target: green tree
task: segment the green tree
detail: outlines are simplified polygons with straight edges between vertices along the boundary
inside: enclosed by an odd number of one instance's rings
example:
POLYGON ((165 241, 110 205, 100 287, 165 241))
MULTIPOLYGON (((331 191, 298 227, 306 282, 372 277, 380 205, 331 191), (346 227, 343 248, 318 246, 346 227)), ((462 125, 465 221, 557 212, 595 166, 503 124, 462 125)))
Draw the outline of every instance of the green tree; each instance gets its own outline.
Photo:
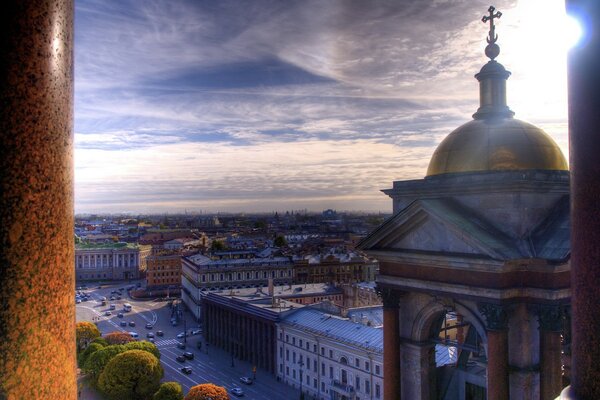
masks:
POLYGON ((85 321, 77 322, 76 327, 76 336, 77 350, 78 352, 85 349, 94 339, 101 336, 101 334, 95 324, 85 321))
POLYGON ((160 385, 160 381, 164 374, 163 369, 158 359, 149 352, 141 350, 129 350, 117 355, 109 361, 98 380, 98 388, 111 399, 118 400, 124 399, 139 400, 145 400, 152 397, 157 391, 160 385))
POLYGON ((101 374, 105 367, 113 357, 125 351, 124 345, 111 345, 98 350, 90 355, 87 359, 84 365, 84 371, 90 374, 96 380, 101 374))
POLYGON ((213 240, 211 244, 211 250, 216 251, 221 251, 226 249, 226 247, 222 240, 213 240))
POLYGON ((102 337, 97 337, 91 342, 93 343, 97 343, 105 347, 109 345, 107 341, 102 337))
POLYGON ((282 247, 287 245, 287 241, 286 241, 284 236, 280 235, 276 237, 274 241, 274 245, 277 247, 282 247))
POLYGON ((86 349, 79 353, 78 358, 78 365, 82 368, 87 360, 90 356, 90 355, 99 350, 105 347, 98 343, 93 342, 91 343, 90 343, 86 349))
POLYGON ((165 382, 160 385, 159 390, 153 395, 153 400, 183 400, 184 398, 183 391, 181 385, 177 382, 165 382))
POLYGON ((184 400, 209 400, 207 399, 216 400, 230 400, 229 396, 225 388, 220 386, 215 385, 210 383, 205 383, 207 384, 202 384, 192 387, 186 396, 184 400))
POLYGON ((155 344, 151 343, 147 341, 132 341, 132 342, 125 344, 124 347, 127 350, 141 350, 146 351, 152 354, 158 359, 160 359, 160 352, 155 344))

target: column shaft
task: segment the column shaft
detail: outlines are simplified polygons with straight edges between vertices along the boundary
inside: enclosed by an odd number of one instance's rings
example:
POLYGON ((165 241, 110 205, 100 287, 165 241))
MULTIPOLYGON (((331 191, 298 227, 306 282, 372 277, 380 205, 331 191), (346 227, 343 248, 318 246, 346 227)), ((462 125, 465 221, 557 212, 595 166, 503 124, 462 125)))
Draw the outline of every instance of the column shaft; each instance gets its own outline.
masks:
POLYGON ((554 400, 560 393, 562 388, 561 367, 561 338, 559 332, 554 332, 542 330, 540 332, 541 364, 540 367, 540 394, 542 400, 554 400))
POLYGON ((488 400, 509 400, 509 378, 508 361, 508 335, 505 329, 500 331, 487 331, 488 347, 487 385, 488 400))
POLYGON ((384 343, 384 363, 383 367, 384 377, 384 399, 398 399, 401 390, 400 375, 400 347, 399 324, 399 310, 397 306, 395 307, 384 307, 383 312, 383 320, 384 330, 383 335, 384 343))
POLYGON ((73 0, 4 1, 0 15, 1 32, 0 39, 0 234, 0 385, 0 399, 75 399, 77 395, 75 333, 74 269, 72 116, 73 108, 73 0))

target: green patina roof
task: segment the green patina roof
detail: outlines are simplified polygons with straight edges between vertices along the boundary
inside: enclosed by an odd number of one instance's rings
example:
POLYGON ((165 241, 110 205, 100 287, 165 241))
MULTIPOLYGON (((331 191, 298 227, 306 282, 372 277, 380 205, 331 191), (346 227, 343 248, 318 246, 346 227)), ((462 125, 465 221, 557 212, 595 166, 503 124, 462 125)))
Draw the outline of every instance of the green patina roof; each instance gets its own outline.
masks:
POLYGON ((136 244, 132 243, 120 242, 114 243, 77 243, 75 247, 78 249, 123 249, 129 248, 130 249, 136 249, 140 247, 136 244))

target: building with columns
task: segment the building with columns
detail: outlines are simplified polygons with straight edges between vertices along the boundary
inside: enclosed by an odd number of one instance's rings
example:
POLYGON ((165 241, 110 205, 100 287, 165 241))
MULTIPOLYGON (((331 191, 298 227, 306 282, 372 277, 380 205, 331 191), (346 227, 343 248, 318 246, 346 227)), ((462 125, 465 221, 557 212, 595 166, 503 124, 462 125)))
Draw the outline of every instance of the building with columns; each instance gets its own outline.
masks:
POLYGON ((553 399, 560 394, 563 384, 561 373, 561 351, 567 349, 560 337, 568 338, 567 320, 570 297, 569 172, 565 158, 552 138, 535 126, 517 119, 506 103, 506 82, 510 74, 495 58, 500 54, 493 21, 501 16, 492 6, 483 21, 491 22, 486 54, 490 59, 476 76, 480 87, 480 106, 472 120, 450 133, 433 153, 425 179, 394 182, 393 187, 383 191, 392 198, 394 215, 358 245, 381 263, 377 284, 384 306, 384 391, 386 400, 451 399, 505 400, 510 399, 553 399), (452 366, 441 366, 434 363, 434 347, 440 340, 453 343, 458 350, 457 362, 452 366), (460 334, 447 334, 460 329, 460 334), (455 316, 449 324, 449 315, 455 316))
POLYGON ((146 268, 146 259, 151 251, 150 246, 139 245, 121 242, 117 243, 91 244, 80 243, 75 246, 75 261, 76 279, 81 281, 90 280, 113 280, 138 279, 140 275, 146 268))

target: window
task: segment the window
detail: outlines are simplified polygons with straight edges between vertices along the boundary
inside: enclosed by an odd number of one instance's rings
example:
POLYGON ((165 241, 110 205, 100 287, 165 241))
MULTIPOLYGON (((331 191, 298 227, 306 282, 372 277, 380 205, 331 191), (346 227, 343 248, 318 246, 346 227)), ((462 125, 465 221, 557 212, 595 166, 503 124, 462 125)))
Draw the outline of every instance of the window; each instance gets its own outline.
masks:
POLYGON ((368 371, 370 370, 370 364, 369 362, 365 362, 365 370, 368 371))
POLYGON ((317 380, 315 377, 313 380, 313 386, 316 390, 317 388, 317 380))
POLYGON ((286 375, 289 375, 289 367, 286 366, 286 375))
POLYGON ((355 365, 358 369, 360 366, 360 361, 357 357, 355 360, 355 365))
POLYGON ((283 373, 283 364, 280 364, 279 367, 280 367, 279 370, 280 373, 283 373))
POLYGON ((321 392, 325 392, 325 383, 323 382, 321 382, 321 392))
POLYGON ((324 347, 321 347, 321 355, 324 356, 325 352, 325 351, 324 347))
POLYGON ((286 349, 286 361, 289 361, 289 351, 290 350, 286 349))
POLYGON ((279 348, 280 358, 283 358, 283 348, 281 347, 279 348))
POLYGON ((317 351, 317 346, 315 343, 313 346, 313 351, 316 355, 317 351))
POLYGON ((370 383, 366 378, 365 380, 365 393, 369 394, 370 392, 370 383))
POLYGON ((359 391, 360 391, 361 383, 360 377, 356 376, 355 382, 356 390, 359 391))
POLYGON ((309 343, 307 340, 306 345, 306 350, 309 350, 309 346, 310 348, 309 343))
POLYGON ((323 363, 321 363, 321 372, 322 376, 325 376, 325 364, 323 363))
POLYGON ((297 378, 296 377, 296 370, 291 371, 293 372, 293 379, 297 378))
POLYGON ((329 350, 329 358, 333 358, 333 351, 331 350, 329 350))
POLYGON ((299 339, 299 347, 303 347, 303 340, 301 339, 299 339))
POLYGON ((313 370, 316 374, 318 366, 317 365, 317 361, 315 358, 313 361, 313 370))
POLYGON ((375 394, 376 398, 380 398, 381 394, 380 386, 379 384, 375 384, 375 394))
POLYGON ((286 335, 286 342, 290 343, 289 342, 289 335, 286 335))
POLYGON ((333 378, 333 368, 331 365, 329 368, 329 376, 332 380, 333 378))
POLYGON ((292 339, 292 344, 295 345, 296 344, 296 340, 294 336, 292 339))
POLYGON ((376 375, 380 375, 380 367, 379 365, 375 365, 375 371, 376 375))
POLYGON ((292 353, 293 363, 296 363, 296 353, 294 352, 292 353))

